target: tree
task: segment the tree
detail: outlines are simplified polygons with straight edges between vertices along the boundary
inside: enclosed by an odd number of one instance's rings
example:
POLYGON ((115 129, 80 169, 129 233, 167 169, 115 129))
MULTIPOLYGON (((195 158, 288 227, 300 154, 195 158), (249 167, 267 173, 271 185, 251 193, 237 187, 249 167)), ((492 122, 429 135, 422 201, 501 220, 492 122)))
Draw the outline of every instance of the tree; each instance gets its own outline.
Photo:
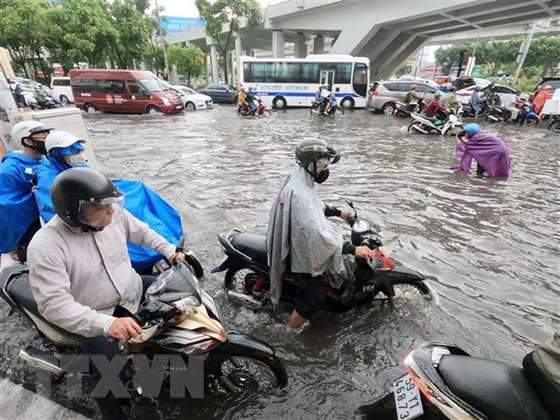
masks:
POLYGON ((46 74, 41 49, 43 45, 45 35, 49 29, 46 23, 45 15, 51 6, 47 0, 0 0, 0 45, 6 47, 10 52, 14 58, 15 62, 24 68, 25 73, 29 77, 25 64, 30 61, 35 71, 35 76, 37 73, 36 57, 38 60, 39 66, 46 74))
POLYGON ((169 46, 167 51, 169 63, 175 65, 179 74, 185 75, 188 84, 191 85, 191 78, 201 76, 204 70, 205 53, 199 48, 193 45, 185 47, 175 44, 169 46))
POLYGON ((139 10, 145 10, 144 5, 138 5, 138 0, 114 0, 110 5, 114 25, 118 35, 116 43, 112 45, 112 55, 118 65, 119 68, 134 68, 134 60, 141 60, 147 47, 150 34, 150 27, 146 17, 139 10))
POLYGON ((240 21, 246 19, 247 25, 254 26, 262 21, 262 14, 259 6, 255 0, 194 0, 200 15, 205 20, 206 28, 206 34, 216 40, 219 51, 222 58, 225 78, 225 82, 228 83, 228 53, 231 48, 231 44, 234 38, 234 34, 240 29, 240 21))

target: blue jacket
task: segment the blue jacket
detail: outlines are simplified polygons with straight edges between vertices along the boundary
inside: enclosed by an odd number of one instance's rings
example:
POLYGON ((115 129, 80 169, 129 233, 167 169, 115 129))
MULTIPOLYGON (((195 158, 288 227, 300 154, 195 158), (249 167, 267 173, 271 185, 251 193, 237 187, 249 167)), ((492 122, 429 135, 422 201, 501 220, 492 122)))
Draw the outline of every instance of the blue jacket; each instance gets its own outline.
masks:
MULTIPOLYGON (((162 236, 172 244, 177 244, 183 233, 180 217, 177 211, 161 197, 142 182, 130 180, 113 180, 113 182, 125 195, 124 207, 133 215, 140 220, 148 224, 150 228, 162 236)), ((55 158, 50 158, 50 167, 39 175, 37 191, 35 195, 41 217, 46 224, 55 214, 54 208, 50 196, 50 188, 55 177, 61 172, 71 167, 55 158)), ((128 249, 133 268, 139 271, 149 268, 164 257, 152 250, 129 242, 128 249)))
POLYGON ((32 222, 38 219, 39 213, 32 190, 32 184, 40 172, 48 167, 48 161, 43 157, 39 160, 27 156, 19 152, 9 152, 2 160, 0 167, 0 253, 12 252, 21 238, 25 233, 32 222))

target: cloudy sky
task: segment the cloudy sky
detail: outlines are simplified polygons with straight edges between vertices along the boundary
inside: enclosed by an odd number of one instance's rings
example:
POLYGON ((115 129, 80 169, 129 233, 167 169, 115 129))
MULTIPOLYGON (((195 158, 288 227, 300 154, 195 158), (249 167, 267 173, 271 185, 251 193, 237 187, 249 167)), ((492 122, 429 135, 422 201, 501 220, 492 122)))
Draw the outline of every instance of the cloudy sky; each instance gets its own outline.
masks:
MULTIPOLYGON (((157 0, 159 6, 164 6, 167 16, 194 17, 198 17, 198 12, 194 0, 157 0)), ((283 0, 257 0, 261 5, 263 7, 276 3, 283 0)), ((155 4, 155 0, 151 0, 153 5, 155 4)))

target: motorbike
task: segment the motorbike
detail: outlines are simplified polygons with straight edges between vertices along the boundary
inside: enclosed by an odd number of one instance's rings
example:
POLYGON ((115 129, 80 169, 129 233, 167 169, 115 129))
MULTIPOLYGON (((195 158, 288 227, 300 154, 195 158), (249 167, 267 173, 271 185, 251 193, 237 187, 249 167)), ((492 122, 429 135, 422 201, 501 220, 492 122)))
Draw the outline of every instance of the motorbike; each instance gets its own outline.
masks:
MULTIPOLYGON (((332 285, 337 283, 327 271, 321 280, 328 309, 345 309, 372 300, 379 301, 382 305, 387 304, 393 309, 395 298, 410 298, 421 296, 428 300, 432 298, 432 294, 422 274, 412 269, 402 266, 397 267, 391 258, 381 250, 383 236, 381 227, 359 217, 352 203, 347 204, 354 210, 355 216, 347 220, 351 228, 351 243, 356 246, 364 245, 375 251, 376 259, 354 259, 354 255, 344 255, 347 277, 338 288, 332 285)), ((269 291, 270 287, 269 269, 267 259, 266 236, 244 233, 237 229, 233 229, 228 233, 221 233, 218 238, 225 254, 225 260, 218 266, 211 270, 214 273, 226 271, 224 281, 228 299, 235 303, 256 311, 270 309, 269 291)), ((282 300, 289 303, 297 295, 299 286, 293 275, 287 271, 283 277, 283 293, 282 300)))
POLYGON ((452 113, 448 114, 442 111, 438 110, 435 117, 431 118, 414 113, 410 114, 414 121, 408 126, 407 131, 409 132, 413 131, 424 134, 430 134, 432 133, 452 136, 458 134, 463 128, 463 123, 452 113))
MULTIPOLYGON (((463 114, 464 117, 475 118, 475 113, 471 105, 469 104, 462 104, 463 114)), ((479 113, 478 117, 484 117, 487 113, 489 109, 489 107, 487 101, 483 101, 481 105, 481 109, 479 113)))
POLYGON ((31 97, 26 98, 28 106, 33 110, 42 110, 63 107, 63 105, 60 101, 55 98, 50 96, 46 96, 46 101, 42 103, 38 103, 36 99, 32 95, 31 97))
MULTIPOLYGON (((324 104, 320 101, 312 101, 310 111, 310 115, 319 115, 326 116, 324 113, 324 104)), ((327 116, 344 115, 346 110, 342 107, 337 104, 333 104, 331 107, 327 116)))
POLYGON ((246 105, 239 105, 237 111, 238 115, 243 116, 271 116, 271 109, 265 105, 259 97, 256 100, 258 104, 257 108, 253 111, 246 105))
POLYGON ((414 104, 409 104, 401 102, 395 102, 395 108, 394 115, 398 117, 411 117, 411 113, 420 113, 424 109, 425 105, 424 101, 420 98, 418 103, 414 104))
POLYGON ((556 133, 560 133, 560 115, 553 115, 551 118, 551 120, 548 126, 548 130, 552 130, 551 131, 556 133))
POLYGON ((497 122, 508 121, 520 125, 526 124, 531 125, 537 125, 540 121, 539 116, 533 111, 533 107, 531 103, 524 101, 522 101, 517 104, 517 108, 519 108, 519 112, 516 119, 512 120, 512 115, 511 111, 502 106, 497 105, 490 108, 485 118, 485 122, 497 122))
POLYGON ((361 406, 356 410, 355 419, 365 420, 370 419, 469 419, 473 420, 494 419, 522 420, 527 419, 537 419, 542 420, 554 418, 554 413, 548 413, 535 391, 543 385, 529 381, 522 368, 514 366, 498 361, 472 357, 466 352, 455 345, 438 342, 425 342, 407 355, 403 362, 404 375, 395 375, 395 380, 389 393, 373 403, 361 406))
MULTIPOLYGON (((161 272, 154 282, 145 291, 144 299, 134 317, 142 329, 141 337, 119 342, 121 350, 124 355, 142 354, 150 358, 158 354, 175 354, 186 358, 191 355, 204 355, 205 390, 222 393, 236 393, 263 386, 282 387, 288 383, 287 371, 273 348, 265 342, 235 330, 226 331, 218 306, 212 297, 202 288, 191 266, 187 264, 177 264, 161 272)), ((64 377, 65 372, 61 363, 62 356, 77 356, 81 354, 78 337, 48 322, 39 312, 30 287, 28 271, 24 265, 6 268, 0 272, 0 296, 11 308, 10 315, 16 312, 30 321, 43 338, 45 351, 30 345, 20 351, 18 357, 23 364, 49 373, 59 379, 64 377)))

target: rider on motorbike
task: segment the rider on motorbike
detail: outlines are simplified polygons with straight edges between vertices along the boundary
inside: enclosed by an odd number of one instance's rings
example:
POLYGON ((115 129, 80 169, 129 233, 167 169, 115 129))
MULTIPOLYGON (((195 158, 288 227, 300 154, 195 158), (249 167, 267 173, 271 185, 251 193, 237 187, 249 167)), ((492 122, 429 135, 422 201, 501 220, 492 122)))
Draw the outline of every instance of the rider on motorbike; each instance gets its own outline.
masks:
POLYGON ((42 88, 42 84, 38 83, 39 84, 36 84, 34 88, 34 92, 33 96, 37 103, 41 108, 45 108, 46 107, 49 100, 47 97, 46 93, 44 92, 42 88))
POLYGON ((411 84, 411 89, 407 94, 405 98, 405 103, 409 105, 410 110, 411 109, 415 108, 418 103, 420 99, 420 97, 417 93, 417 84, 411 84))
POLYGON ((346 220, 354 214, 351 209, 340 209, 324 205, 316 192, 315 185, 323 183, 329 176, 329 165, 338 162, 340 155, 321 140, 304 140, 297 145, 295 154, 297 163, 292 173, 285 182, 271 207, 267 235, 268 264, 270 268, 271 298, 274 305, 278 306, 282 290, 282 276, 285 271, 291 271, 301 286, 303 293, 299 295, 295 308, 288 322, 287 329, 297 329, 307 324, 312 315, 320 309, 324 299, 321 281, 322 274, 329 270, 343 276, 345 269, 343 263, 342 254, 353 254, 359 258, 375 258, 375 252, 366 246, 354 246, 348 242, 344 242, 341 235, 332 228, 325 217, 338 216, 346 220))
MULTIPOLYGON (((138 336, 142 329, 131 316, 138 308, 142 296, 143 280, 132 268, 126 246, 127 240, 149 247, 167 256, 169 261, 185 261, 185 254, 176 252, 174 246, 118 205, 123 202, 123 195, 109 179, 93 169, 73 168, 62 173, 55 179, 51 190, 54 207, 57 215, 33 237, 28 250, 31 289, 40 314, 49 322, 79 336, 80 344, 85 354, 94 355, 103 355, 110 359, 120 352, 118 341, 138 336)), ((121 403, 111 394, 97 401, 105 419, 120 418, 121 403)), ((153 279, 147 277, 143 282, 148 283, 153 279)))
POLYGON ((253 113, 256 111, 258 106, 256 102, 254 93, 252 87, 249 87, 246 95, 245 100, 250 109, 250 112, 253 113))
POLYGON ((442 111, 446 113, 448 112, 444 105, 440 102, 440 99, 442 95, 440 91, 436 91, 434 94, 434 98, 424 109, 421 115, 424 115, 430 118, 434 118, 435 117, 438 110, 442 111))

